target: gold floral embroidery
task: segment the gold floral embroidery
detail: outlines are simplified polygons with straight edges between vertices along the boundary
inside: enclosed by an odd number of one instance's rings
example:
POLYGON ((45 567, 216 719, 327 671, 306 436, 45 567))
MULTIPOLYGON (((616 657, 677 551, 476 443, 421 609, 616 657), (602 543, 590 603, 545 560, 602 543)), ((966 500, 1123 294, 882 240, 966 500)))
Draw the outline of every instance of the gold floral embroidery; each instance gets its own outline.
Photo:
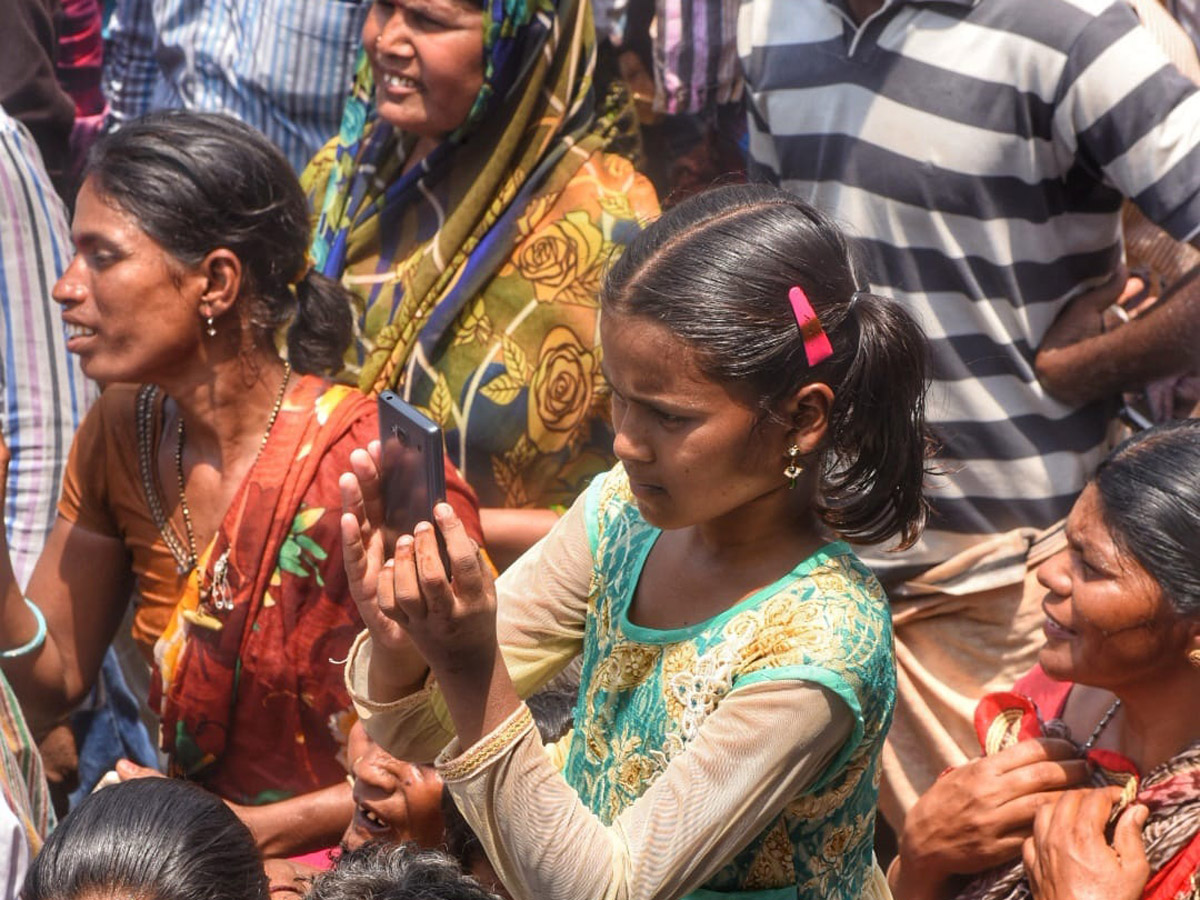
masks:
POLYGON ((762 845, 749 870, 742 890, 750 891, 772 889, 783 887, 794 884, 796 877, 793 858, 794 849, 785 819, 780 817, 762 839, 762 845))
POLYGON ((618 468, 598 486, 596 563, 585 647, 585 707, 565 774, 599 818, 610 823, 650 787, 676 755, 685 749, 739 678, 751 673, 800 664, 827 671, 855 691, 863 708, 864 736, 847 762, 815 793, 794 798, 774 822, 714 874, 704 887, 717 891, 759 890, 796 885, 797 894, 857 900, 871 862, 870 840, 877 790, 879 750, 894 691, 888 612, 880 590, 849 554, 834 554, 810 573, 712 628, 704 629, 666 646, 633 643, 622 631, 623 611, 632 596, 638 565, 655 533, 636 514, 627 479, 618 468))
POLYGON ((667 662, 664 658, 663 687, 664 697, 669 717, 668 730, 662 751, 668 761, 683 750, 695 737, 704 721, 716 708, 718 704, 731 688, 738 669, 742 648, 736 640, 730 639, 718 643, 701 654, 696 653, 695 645, 690 641, 682 643, 679 651, 671 659, 673 671, 667 671, 667 662), (691 648, 689 652, 681 648, 691 648))
POLYGON ((630 643, 619 643, 612 648, 608 657, 601 662, 593 676, 593 682, 588 688, 593 694, 597 691, 627 690, 644 682, 656 666, 660 653, 659 648, 653 646, 630 643))
POLYGON ((824 792, 813 794, 803 794, 787 806, 787 814, 802 819, 818 819, 827 816, 842 805, 856 789, 870 760, 866 753, 858 752, 849 764, 845 772, 834 786, 824 792))
POLYGON ((611 732, 614 698, 607 698, 602 702, 596 698, 601 691, 610 693, 630 690, 645 682, 655 669, 660 655, 659 648, 640 644, 620 643, 612 647, 608 655, 594 670, 588 684, 585 705, 593 713, 583 732, 588 754, 597 760, 608 757, 610 743, 613 739, 611 732))

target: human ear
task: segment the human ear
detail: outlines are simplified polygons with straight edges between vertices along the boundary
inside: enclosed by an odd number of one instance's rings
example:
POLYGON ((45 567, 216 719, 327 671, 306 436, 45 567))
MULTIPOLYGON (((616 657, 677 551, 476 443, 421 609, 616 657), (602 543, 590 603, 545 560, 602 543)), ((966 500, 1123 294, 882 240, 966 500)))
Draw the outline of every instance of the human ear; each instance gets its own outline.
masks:
POLYGON ((789 432, 789 443, 798 446, 800 456, 807 456, 817 451, 824 440, 828 428, 830 413, 833 401, 833 391, 827 384, 820 382, 804 385, 791 397, 785 414, 791 424, 789 432))
POLYGON ((243 272, 241 261, 236 254, 225 248, 219 248, 210 252, 200 264, 198 268, 204 279, 204 285, 200 300, 201 315, 219 317, 229 310, 237 300, 241 292, 243 272))
POLYGON ((1189 627, 1189 633, 1186 650, 1187 660, 1195 669, 1200 670, 1200 621, 1194 621, 1189 627))

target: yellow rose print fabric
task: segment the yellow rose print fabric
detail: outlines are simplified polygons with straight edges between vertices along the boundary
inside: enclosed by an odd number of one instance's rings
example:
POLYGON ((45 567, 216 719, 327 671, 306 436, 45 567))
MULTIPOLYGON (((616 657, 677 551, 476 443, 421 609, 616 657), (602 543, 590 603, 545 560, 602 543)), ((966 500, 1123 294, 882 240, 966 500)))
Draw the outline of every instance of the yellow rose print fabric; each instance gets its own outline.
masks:
POLYGON ((592 86, 594 34, 589 4, 581 0, 507 0, 489 5, 485 27, 485 83, 467 123, 409 171, 403 170, 413 139, 374 117, 370 68, 363 61, 338 137, 316 155, 303 178, 315 214, 312 253, 319 269, 356 293, 357 339, 348 356, 345 376, 367 392, 392 387, 442 426, 451 458, 478 493, 482 506, 518 507, 569 504, 591 478, 612 466, 611 433, 600 365, 598 292, 609 261, 660 210, 653 189, 628 160, 609 151, 633 132, 628 105, 609 97, 600 112, 592 86))
POLYGON ((770 892, 788 888, 798 897, 861 898, 872 882, 874 829, 881 752, 896 694, 889 608, 881 585, 843 542, 828 544, 777 582, 753 594, 715 618, 692 627, 665 631, 635 626, 626 616, 644 563, 659 533, 638 512, 620 466, 588 488, 587 515, 594 562, 583 651, 580 699, 562 773, 585 804, 608 826, 643 795, 699 733, 702 725, 732 691, 763 681, 804 680, 840 695, 857 719, 851 738, 813 784, 703 886, 707 892, 770 892))

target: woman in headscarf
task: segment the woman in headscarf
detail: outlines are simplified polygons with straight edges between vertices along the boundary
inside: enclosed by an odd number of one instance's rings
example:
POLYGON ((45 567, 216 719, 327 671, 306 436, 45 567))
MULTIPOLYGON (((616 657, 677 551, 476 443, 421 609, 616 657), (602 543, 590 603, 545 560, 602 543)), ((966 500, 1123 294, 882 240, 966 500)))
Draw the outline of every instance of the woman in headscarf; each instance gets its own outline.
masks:
POLYGON ((314 158, 303 178, 315 215, 314 258, 318 271, 343 281, 357 296, 355 343, 347 357, 349 372, 367 392, 393 386, 443 426, 450 456, 479 494, 490 552, 502 563, 536 540, 555 520, 548 508, 569 504, 591 477, 612 465, 611 434, 599 355, 597 290, 606 263, 659 209, 652 187, 614 147, 631 143, 633 122, 616 101, 598 103, 593 87, 594 33, 590 4, 577 0, 376 0, 363 30, 364 52, 339 135, 314 158))

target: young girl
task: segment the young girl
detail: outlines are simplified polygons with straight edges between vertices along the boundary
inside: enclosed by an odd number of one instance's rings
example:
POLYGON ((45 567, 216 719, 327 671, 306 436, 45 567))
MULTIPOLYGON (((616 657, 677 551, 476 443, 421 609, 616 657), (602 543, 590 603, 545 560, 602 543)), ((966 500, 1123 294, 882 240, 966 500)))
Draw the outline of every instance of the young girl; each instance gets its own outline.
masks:
POLYGON ((442 571, 431 524, 397 540, 393 559, 383 564, 376 462, 360 450, 343 480, 345 557, 353 591, 368 628, 351 652, 346 676, 369 733, 396 755, 413 760, 437 754, 440 772, 514 898, 670 898, 732 893, 769 897, 869 897, 879 888, 871 853, 880 753, 891 715, 895 686, 888 602, 876 580, 840 539, 912 542, 923 524, 925 343, 917 324, 894 303, 859 291, 844 237, 826 217, 793 196, 771 188, 739 185, 686 200, 635 240, 607 277, 601 329, 604 365, 582 353, 562 373, 610 383, 617 466, 590 486, 549 535, 493 584, 450 509, 435 511, 450 554, 453 582, 442 571), (582 655, 574 731, 546 753, 521 700, 582 655))

